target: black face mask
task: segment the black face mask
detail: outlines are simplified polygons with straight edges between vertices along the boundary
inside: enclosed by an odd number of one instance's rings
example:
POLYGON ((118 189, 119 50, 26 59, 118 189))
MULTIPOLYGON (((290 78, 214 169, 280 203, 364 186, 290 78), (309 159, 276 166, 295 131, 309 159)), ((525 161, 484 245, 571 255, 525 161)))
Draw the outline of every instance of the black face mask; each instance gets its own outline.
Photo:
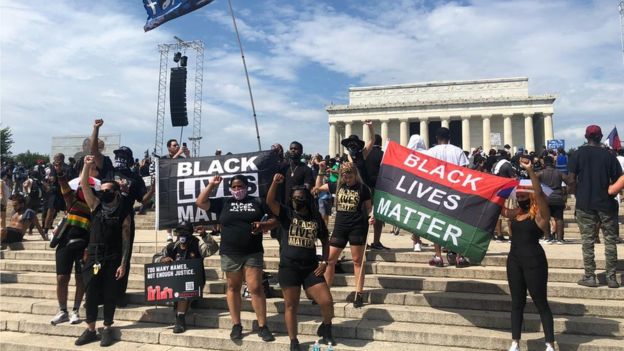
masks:
POLYGON ((304 209, 306 206, 306 201, 302 199, 293 199, 292 202, 293 207, 296 211, 300 211, 304 209))
POLYGON ((114 201, 116 197, 116 196, 115 192, 109 191, 102 191, 99 195, 101 202, 105 203, 109 203, 114 201))
POLYGON ((531 203, 530 204, 530 199, 525 199, 527 200, 518 200, 518 202, 519 208, 520 208, 524 211, 528 211, 530 207, 531 203))

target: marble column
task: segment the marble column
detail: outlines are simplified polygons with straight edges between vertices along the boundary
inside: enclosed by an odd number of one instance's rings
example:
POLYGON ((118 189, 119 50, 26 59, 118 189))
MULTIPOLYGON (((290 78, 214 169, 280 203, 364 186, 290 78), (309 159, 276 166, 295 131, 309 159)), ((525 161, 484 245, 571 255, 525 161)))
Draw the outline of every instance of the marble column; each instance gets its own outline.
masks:
POLYGON ((544 143, 546 144, 548 140, 553 140, 554 138, 553 127, 552 114, 548 113, 549 114, 544 114, 544 138, 545 136, 544 143))
POLYGON ((329 130, 329 142, 328 155, 330 155, 330 157, 334 157, 337 152, 336 151, 336 127, 334 123, 330 123, 329 130))
POLYGON ((381 131, 382 145, 385 145, 388 141, 388 121, 381 121, 381 131))
POLYGON ((352 131, 352 126, 351 122, 345 122, 345 138, 346 138, 353 134, 352 131))
POLYGON ((524 115, 525 139, 525 150, 531 151, 535 151, 534 137, 533 122, 533 114, 526 114, 524 115))
POLYGON ((371 136, 370 135, 369 127, 364 122, 362 125, 362 140, 365 142, 367 142, 371 136))
POLYGON ((400 144, 403 146, 407 146, 409 139, 409 130, 408 119, 400 119, 400 144))
POLYGON ((504 138, 503 143, 506 144, 510 145, 513 151, 513 144, 512 123, 512 115, 505 115, 503 116, 504 120, 504 138))
POLYGON ((428 148, 430 147, 429 138, 428 120, 426 119, 421 119, 420 122, 420 135, 426 147, 428 148))
POLYGON ((490 117, 492 116, 482 116, 483 142, 483 150, 487 153, 491 149, 491 145, 490 132, 491 134, 490 117))
POLYGON ((464 151, 471 151, 470 130, 470 117, 468 116, 463 116, 461 117, 462 121, 462 147, 464 151))
POLYGON ((442 117, 441 120, 441 127, 447 128, 448 130, 449 126, 450 122, 449 123, 450 119, 449 117, 442 117))

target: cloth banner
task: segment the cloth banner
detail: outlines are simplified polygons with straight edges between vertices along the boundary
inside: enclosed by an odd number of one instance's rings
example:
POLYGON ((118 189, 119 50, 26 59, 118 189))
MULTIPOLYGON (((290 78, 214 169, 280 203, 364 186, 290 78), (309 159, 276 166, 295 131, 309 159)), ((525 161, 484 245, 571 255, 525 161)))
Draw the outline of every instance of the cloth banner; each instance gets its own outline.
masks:
POLYGON ((248 195, 264 198, 268 192, 273 176, 278 170, 278 157, 273 151, 260 151, 260 152, 193 158, 187 159, 181 158, 171 159, 167 158, 159 159, 157 168, 156 229, 174 228, 182 219, 197 224, 203 224, 216 223, 216 215, 198 208, 195 202, 200 193, 208 184, 214 175, 219 175, 224 179, 219 187, 211 194, 211 198, 217 197, 230 196, 230 179, 237 174, 244 175, 249 181, 248 195))
POLYGON ((374 194, 374 218, 399 227, 436 243, 448 249, 478 262, 482 260, 487 250, 491 236, 504 204, 505 198, 499 195, 500 191, 506 189, 510 190, 518 184, 516 179, 503 178, 454 165, 401 146, 390 141, 384 155, 374 194))
POLYGON ((175 261, 170 263, 161 263, 145 264, 144 272, 145 274, 145 301, 149 303, 157 303, 201 298, 203 290, 204 278, 202 270, 204 269, 202 258, 175 261))
POLYGON ((153 29, 168 21, 184 15, 211 3, 215 0, 143 0, 143 3, 148 16, 147 21, 144 27, 144 31, 148 31, 153 29))

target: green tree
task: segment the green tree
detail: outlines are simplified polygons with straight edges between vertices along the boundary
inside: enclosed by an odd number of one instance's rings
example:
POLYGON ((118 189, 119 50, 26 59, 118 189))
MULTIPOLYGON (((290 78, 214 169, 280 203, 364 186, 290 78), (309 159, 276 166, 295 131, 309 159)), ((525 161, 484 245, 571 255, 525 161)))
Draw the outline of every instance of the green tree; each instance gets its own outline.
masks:
POLYGON ((9 127, 5 127, 5 128, 0 129, 0 158, 3 160, 10 158, 11 154, 11 149, 12 145, 14 142, 12 138, 12 133, 9 127))
POLYGON ((27 150, 26 152, 15 155, 13 158, 16 163, 20 162, 29 169, 32 169, 38 160, 44 160, 46 163, 49 159, 49 154, 42 154, 35 152, 34 153, 27 150))

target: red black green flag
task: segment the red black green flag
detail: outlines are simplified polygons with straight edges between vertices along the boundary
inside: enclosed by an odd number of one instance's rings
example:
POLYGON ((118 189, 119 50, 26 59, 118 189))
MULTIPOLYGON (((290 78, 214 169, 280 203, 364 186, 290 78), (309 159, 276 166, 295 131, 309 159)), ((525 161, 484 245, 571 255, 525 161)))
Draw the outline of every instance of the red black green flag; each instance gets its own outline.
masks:
POLYGON ((475 261, 481 261, 487 250, 491 236, 505 200, 498 194, 507 193, 518 184, 518 180, 499 177, 451 164, 401 146, 391 141, 385 151, 374 194, 374 212, 375 218, 399 227, 436 243, 475 261))

